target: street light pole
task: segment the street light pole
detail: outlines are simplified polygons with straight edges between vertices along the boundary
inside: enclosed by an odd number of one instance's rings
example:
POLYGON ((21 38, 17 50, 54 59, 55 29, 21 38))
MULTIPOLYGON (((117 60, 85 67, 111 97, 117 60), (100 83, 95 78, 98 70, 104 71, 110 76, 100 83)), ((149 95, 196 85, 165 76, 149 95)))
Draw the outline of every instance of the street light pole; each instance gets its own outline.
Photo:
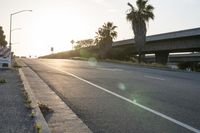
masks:
POLYGON ((12 14, 10 14, 10 26, 9 39, 9 47, 11 51, 11 38, 12 26, 12 14))
POLYGON ((11 51, 11 49, 12 41, 11 43, 12 39, 11 41, 12 37, 12 16, 16 14, 18 14, 24 12, 28 12, 26 11, 32 12, 32 10, 23 10, 13 13, 10 14, 10 26, 9 39, 9 47, 11 51))

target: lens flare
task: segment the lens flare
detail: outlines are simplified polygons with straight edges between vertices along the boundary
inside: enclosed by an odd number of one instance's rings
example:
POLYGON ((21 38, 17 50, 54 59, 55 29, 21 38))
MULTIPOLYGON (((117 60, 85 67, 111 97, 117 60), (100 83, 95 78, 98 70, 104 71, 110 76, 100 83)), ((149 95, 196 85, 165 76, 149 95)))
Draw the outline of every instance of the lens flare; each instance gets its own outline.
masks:
POLYGON ((88 59, 88 64, 91 66, 97 66, 97 62, 96 58, 92 57, 88 59))
POLYGON ((137 100, 135 99, 132 100, 134 101, 132 102, 137 103, 137 100))
POLYGON ((123 91, 127 90, 126 89, 126 87, 123 83, 119 83, 118 86, 119 89, 123 91))

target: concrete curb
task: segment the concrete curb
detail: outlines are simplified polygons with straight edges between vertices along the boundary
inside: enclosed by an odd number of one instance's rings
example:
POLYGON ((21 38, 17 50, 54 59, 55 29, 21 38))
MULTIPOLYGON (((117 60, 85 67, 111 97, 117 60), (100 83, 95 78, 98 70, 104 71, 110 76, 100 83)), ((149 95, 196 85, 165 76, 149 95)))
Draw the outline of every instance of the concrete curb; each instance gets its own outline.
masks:
MULTIPOLYGON (((37 73, 32 70, 31 67, 21 60, 17 60, 18 65, 23 67, 19 69, 19 72, 23 80, 25 87, 26 85, 27 91, 30 95, 30 99, 34 101, 33 104, 34 108, 38 108, 38 115, 42 115, 37 118, 39 123, 41 118, 45 128, 49 131, 57 133, 92 133, 92 132, 83 121, 79 118, 55 92, 39 77, 37 73), (39 107, 38 106, 38 101, 43 104, 48 106, 49 108, 53 110, 53 112, 50 117, 46 122, 44 117, 40 112, 41 112, 39 107)), ((48 132, 42 131, 42 133, 50 133, 48 132)))
POLYGON ((24 85, 25 90, 28 94, 29 97, 32 102, 31 104, 33 108, 33 110, 35 114, 35 120, 36 124, 40 125, 41 127, 41 132, 44 133, 51 133, 47 123, 42 114, 40 109, 38 105, 38 102, 34 95, 34 93, 33 93, 27 80, 22 69, 20 67, 19 69, 19 73, 24 85))

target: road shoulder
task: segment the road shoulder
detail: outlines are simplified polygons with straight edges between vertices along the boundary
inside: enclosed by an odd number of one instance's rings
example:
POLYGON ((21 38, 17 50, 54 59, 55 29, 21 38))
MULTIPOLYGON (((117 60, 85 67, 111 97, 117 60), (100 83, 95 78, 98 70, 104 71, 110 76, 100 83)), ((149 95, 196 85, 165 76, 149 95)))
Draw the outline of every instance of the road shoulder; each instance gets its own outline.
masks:
POLYGON ((52 112, 45 114, 43 113, 45 119, 47 123, 49 128, 50 128, 51 132, 56 133, 69 132, 73 133, 75 132, 80 133, 78 132, 85 133, 90 133, 91 131, 73 111, 62 101, 60 97, 57 96, 54 91, 51 90, 48 86, 43 80, 39 78, 40 77, 22 62, 20 63, 23 64, 24 67, 21 68, 21 73, 24 73, 24 78, 25 76, 28 84, 29 84, 30 88, 35 96, 36 97, 36 101, 42 105, 44 105, 51 109, 53 111, 52 112))

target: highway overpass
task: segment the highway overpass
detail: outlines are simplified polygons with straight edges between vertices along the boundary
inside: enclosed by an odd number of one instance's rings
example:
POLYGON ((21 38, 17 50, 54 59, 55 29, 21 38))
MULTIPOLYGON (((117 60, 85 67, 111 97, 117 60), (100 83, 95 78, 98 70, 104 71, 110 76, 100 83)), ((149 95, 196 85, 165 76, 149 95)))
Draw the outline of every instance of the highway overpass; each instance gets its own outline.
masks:
MULTIPOLYGON (((147 35, 146 42, 146 43, 143 48, 142 52, 145 54, 149 54, 154 53, 156 57, 155 56, 155 61, 158 63, 165 64, 169 61, 168 60, 169 53, 186 52, 193 52, 200 51, 200 28, 193 28, 195 29, 191 29, 173 32, 165 33, 156 35, 148 36, 147 35)), ((117 41, 112 44, 113 47, 121 47, 131 45, 135 45, 135 40, 133 39, 129 39, 127 40, 117 41)), ((137 54, 137 51, 135 51, 135 54, 137 54)))

